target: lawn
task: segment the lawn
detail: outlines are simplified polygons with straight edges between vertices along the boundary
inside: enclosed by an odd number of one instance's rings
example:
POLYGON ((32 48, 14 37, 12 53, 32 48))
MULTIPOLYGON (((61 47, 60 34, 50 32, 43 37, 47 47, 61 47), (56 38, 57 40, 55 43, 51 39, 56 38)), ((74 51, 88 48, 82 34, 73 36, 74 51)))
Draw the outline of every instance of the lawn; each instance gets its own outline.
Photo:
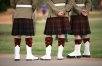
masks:
MULTIPOLYGON (((102 59, 102 21, 98 20, 94 20, 96 21, 90 21, 91 31, 92 32, 90 36, 91 40, 91 51, 92 57, 96 58, 100 58, 101 57, 102 59)), ((13 54, 14 52, 13 36, 11 34, 12 25, 10 24, 0 24, 0 54, 13 54)), ((45 45, 44 43, 45 37, 43 33, 44 29, 45 23, 36 23, 36 34, 33 38, 33 50, 32 48, 33 54, 38 55, 44 55, 45 53, 45 45)), ((74 37, 72 35, 68 35, 68 39, 71 41, 67 42, 66 42, 63 55, 66 56, 66 55, 74 50, 74 37)), ((25 40, 25 36, 22 37, 21 50, 21 54, 26 54, 25 40)), ((57 55, 57 48, 58 46, 57 41, 54 40, 52 50, 52 54, 53 56, 57 55)), ((82 43, 81 53, 82 52, 83 54, 83 47, 84 47, 82 43)), ((95 14, 90 15, 91 18, 93 18, 93 15, 95 14)), ((101 17, 102 15, 101 16, 99 15, 95 16, 98 17, 96 16, 101 17)), ((53 38, 55 37, 54 35, 53 38)))

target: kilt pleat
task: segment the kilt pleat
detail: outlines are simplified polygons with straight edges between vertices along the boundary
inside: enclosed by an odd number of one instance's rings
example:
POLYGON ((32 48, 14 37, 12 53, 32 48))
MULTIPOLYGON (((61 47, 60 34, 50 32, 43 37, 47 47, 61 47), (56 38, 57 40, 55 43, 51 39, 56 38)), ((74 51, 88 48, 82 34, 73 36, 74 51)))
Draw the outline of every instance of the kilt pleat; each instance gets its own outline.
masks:
POLYGON ((44 32, 45 35, 57 35, 66 34, 70 34, 71 32, 71 28, 68 17, 54 17, 52 18, 47 18, 47 19, 44 32))
POLYGON ((33 20, 31 19, 19 18, 15 18, 13 24, 12 31, 12 35, 24 35, 31 36, 35 34, 34 29, 33 20))
POLYGON ((70 21, 71 25, 72 33, 74 35, 86 35, 91 33, 89 23, 88 16, 78 15, 75 15, 71 16, 71 23, 70 21))

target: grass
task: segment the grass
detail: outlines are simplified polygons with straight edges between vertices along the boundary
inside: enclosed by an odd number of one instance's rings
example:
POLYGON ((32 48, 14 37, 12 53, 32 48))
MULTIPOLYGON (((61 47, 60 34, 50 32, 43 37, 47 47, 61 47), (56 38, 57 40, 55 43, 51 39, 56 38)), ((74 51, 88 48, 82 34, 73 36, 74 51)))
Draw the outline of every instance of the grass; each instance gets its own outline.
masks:
POLYGON ((102 11, 92 11, 91 13, 90 11, 89 17, 92 18, 102 18, 102 11))
MULTIPOLYGON (((91 31, 92 32, 90 36, 91 40, 91 51, 92 57, 97 58, 102 58, 102 28, 101 30, 102 26, 102 22, 99 20, 100 21, 96 20, 98 21, 90 21, 91 31)), ((0 54, 12 54, 14 53, 14 49, 13 38, 11 34, 12 25, 10 24, 0 24, 0 54)), ((33 50, 32 48, 33 54, 38 55, 44 55, 45 53, 45 45, 44 43, 45 37, 43 33, 45 24, 43 23, 37 23, 36 26, 36 35, 32 38, 34 38, 33 41, 33 50)), ((70 41, 71 42, 67 42, 65 45, 64 51, 63 55, 66 56, 66 55, 74 50, 74 37, 70 35, 68 35, 68 37, 70 41)), ((25 40, 25 36, 22 37, 21 50, 21 54, 26 54, 25 40)), ((52 54, 53 56, 57 55, 57 49, 58 45, 56 40, 55 42, 54 40, 52 50, 52 54)), ((82 45, 81 51, 83 54, 84 45, 83 47, 83 43, 82 45)), ((92 17, 92 15, 89 16, 92 17)), ((100 17, 99 14, 98 17, 100 17)), ((53 37, 55 37, 54 35, 53 37)))
POLYGON ((88 16, 91 18, 102 18, 102 12, 101 12, 97 14, 92 14, 88 16))

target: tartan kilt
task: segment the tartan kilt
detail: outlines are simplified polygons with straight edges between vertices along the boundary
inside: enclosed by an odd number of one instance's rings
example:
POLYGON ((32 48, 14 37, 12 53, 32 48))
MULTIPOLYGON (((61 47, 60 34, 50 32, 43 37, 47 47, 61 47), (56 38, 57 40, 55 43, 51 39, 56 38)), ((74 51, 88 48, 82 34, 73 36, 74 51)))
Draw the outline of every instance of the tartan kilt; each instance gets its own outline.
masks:
POLYGON ((22 35, 31 36, 35 34, 34 30, 34 26, 33 21, 32 19, 20 18, 15 18, 13 22, 12 33, 12 35, 22 35))
POLYGON ((66 34, 70 34, 71 32, 71 27, 69 22, 69 18, 67 17, 50 17, 52 18, 47 18, 47 19, 44 32, 45 35, 57 35, 66 34))
POLYGON ((91 33, 89 23, 88 16, 78 15, 73 15, 71 16, 71 20, 70 24, 71 22, 72 35, 86 35, 91 33))

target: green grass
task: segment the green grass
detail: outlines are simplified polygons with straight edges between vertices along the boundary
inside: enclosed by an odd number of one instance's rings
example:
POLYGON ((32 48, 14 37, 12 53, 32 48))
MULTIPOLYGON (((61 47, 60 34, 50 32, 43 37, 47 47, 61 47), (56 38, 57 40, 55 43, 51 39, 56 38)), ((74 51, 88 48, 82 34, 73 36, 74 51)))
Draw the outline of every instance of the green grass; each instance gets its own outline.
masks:
POLYGON ((91 18, 102 18, 102 13, 98 13, 100 14, 92 14, 88 16, 91 18))
MULTIPOLYGON (((91 31, 92 32, 90 36, 91 40, 91 51, 92 57, 97 58, 102 58, 102 23, 99 19, 99 21, 90 21, 91 31)), ((9 25, 5 24, 0 24, 0 54, 13 54, 14 52, 13 36, 11 34, 12 25, 8 24, 9 25)), ((33 41, 33 50, 32 48, 33 54, 38 55, 44 55, 45 53, 45 43, 44 45, 45 35, 43 33, 45 24, 43 23, 37 23, 36 26, 36 35, 32 38, 34 38, 33 41)), ((66 55, 74 50, 74 37, 70 35, 68 35, 68 37, 70 41, 71 42, 66 43, 65 46, 63 55, 66 56, 66 55)), ((25 40, 25 36, 22 37, 21 50, 21 54, 26 54, 25 40)), ((52 54, 53 56, 57 55, 57 49, 58 45, 56 40, 55 42, 54 40, 52 50, 52 54)), ((82 43, 82 45, 81 51, 83 54, 83 49, 84 47, 82 43)), ((53 37, 55 37, 54 35, 53 37)))
POLYGON ((93 57, 102 57, 102 28, 101 24, 102 26, 102 21, 94 21, 90 23, 91 25, 92 34, 91 35, 91 52, 93 57))
POLYGON ((89 17, 92 18, 102 18, 102 12, 100 11, 97 13, 89 14, 89 17))

